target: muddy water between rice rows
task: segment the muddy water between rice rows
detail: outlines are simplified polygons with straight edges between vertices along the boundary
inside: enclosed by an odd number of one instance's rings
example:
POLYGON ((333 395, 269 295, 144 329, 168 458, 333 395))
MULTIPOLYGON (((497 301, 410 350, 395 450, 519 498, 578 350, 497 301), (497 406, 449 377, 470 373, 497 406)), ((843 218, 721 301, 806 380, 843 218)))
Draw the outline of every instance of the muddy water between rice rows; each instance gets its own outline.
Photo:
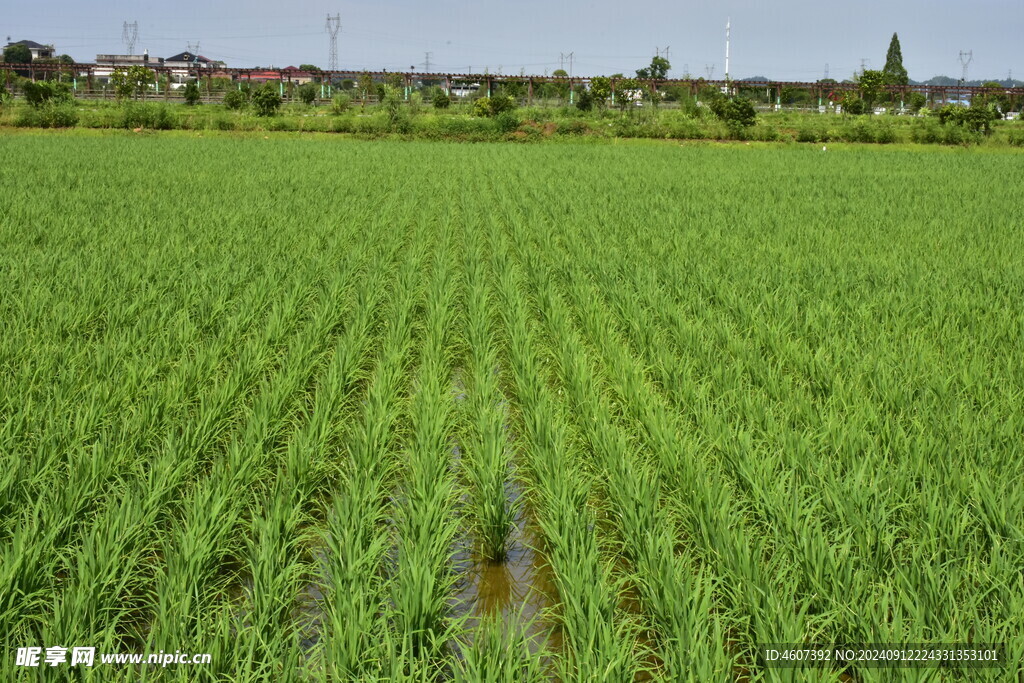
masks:
MULTIPOLYGON (((456 574, 455 590, 449 602, 452 618, 465 618, 465 641, 471 645, 477 628, 484 618, 499 618, 510 631, 521 631, 528 637, 533 651, 560 648, 560 640, 557 630, 546 618, 546 613, 557 601, 557 593, 550 568, 539 550, 540 536, 525 506, 519 502, 523 492, 517 483, 509 483, 506 488, 509 505, 519 505, 521 510, 510 538, 508 555, 503 562, 493 562, 474 552, 474 539, 466 534, 459 539, 453 553, 453 568, 456 574)), ((322 624, 325 619, 324 603, 326 598, 320 586, 330 584, 326 548, 315 551, 322 580, 305 586, 299 600, 298 617, 303 624, 304 637, 301 643, 304 649, 311 649, 320 641, 322 624)), ((385 564, 393 568, 396 558, 392 553, 385 564)))

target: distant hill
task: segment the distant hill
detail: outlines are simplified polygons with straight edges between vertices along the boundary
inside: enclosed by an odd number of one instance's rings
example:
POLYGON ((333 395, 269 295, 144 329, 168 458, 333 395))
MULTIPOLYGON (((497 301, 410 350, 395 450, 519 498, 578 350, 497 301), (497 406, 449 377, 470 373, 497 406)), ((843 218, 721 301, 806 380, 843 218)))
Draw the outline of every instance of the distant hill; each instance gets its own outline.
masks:
MULTIPOLYGON (((1005 79, 978 79, 965 81, 964 85, 970 87, 980 87, 989 82, 997 82, 1004 87, 1024 87, 1024 81, 1005 79)), ((946 76, 940 75, 924 81, 910 81, 911 85, 953 86, 959 85, 958 79, 946 76)))

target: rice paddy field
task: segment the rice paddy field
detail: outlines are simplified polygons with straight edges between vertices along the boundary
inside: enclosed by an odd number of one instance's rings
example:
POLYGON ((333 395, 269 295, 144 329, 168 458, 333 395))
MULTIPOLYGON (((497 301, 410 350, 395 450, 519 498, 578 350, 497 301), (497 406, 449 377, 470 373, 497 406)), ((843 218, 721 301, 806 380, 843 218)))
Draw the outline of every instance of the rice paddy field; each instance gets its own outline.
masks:
POLYGON ((797 146, 638 144, 471 145, 255 135, 3 133, 0 137, 0 622, 2 680, 395 681, 1020 681, 1024 653, 1024 156, 1013 151, 797 146), (767 643, 1005 643, 1003 668, 768 668, 759 651, 767 643), (15 650, 27 646, 94 646, 98 652, 209 652, 205 666, 16 667, 15 650))

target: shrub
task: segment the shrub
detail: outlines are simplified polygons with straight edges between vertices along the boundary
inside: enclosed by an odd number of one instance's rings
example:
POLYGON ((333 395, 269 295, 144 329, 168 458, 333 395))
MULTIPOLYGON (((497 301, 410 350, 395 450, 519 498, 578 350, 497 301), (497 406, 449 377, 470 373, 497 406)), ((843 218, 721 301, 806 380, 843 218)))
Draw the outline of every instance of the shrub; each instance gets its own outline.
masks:
POLYGON ((144 128, 167 130, 177 127, 175 117, 172 111, 164 104, 153 104, 128 102, 122 108, 119 127, 127 129, 144 128))
POLYGON ((511 96, 498 94, 490 97, 484 96, 475 100, 473 109, 474 115, 482 117, 494 117, 504 112, 515 110, 515 102, 511 96))
POLYGON ((57 83, 50 81, 42 81, 34 82, 30 80, 26 80, 22 88, 27 102, 34 107, 40 107, 52 101, 57 102, 70 102, 73 98, 70 87, 65 83, 57 83))
POLYGON ((271 86, 267 85, 252 93, 250 100, 256 114, 263 117, 272 116, 277 112, 282 103, 282 99, 279 93, 271 86))
POLYGON ((992 122, 999 118, 998 112, 993 108, 976 102, 969 107, 954 105, 947 105, 938 110, 938 116, 941 123, 961 126, 972 132, 982 132, 988 134, 991 130, 992 122))
POLYGON ((865 120, 860 120, 847 128, 843 137, 847 142, 871 143, 876 140, 871 127, 865 120))
POLYGON ((898 138, 895 130, 892 125, 882 125, 877 131, 875 137, 875 142, 882 144, 889 144, 897 142, 898 138))
POLYGON ((301 102, 308 106, 314 104, 318 96, 318 87, 312 83, 305 83, 298 88, 298 97, 301 102))
POLYGON ((1020 147, 1024 147, 1024 131, 1010 131, 1008 138, 1008 142, 1011 146, 1020 147))
POLYGON ((756 126, 751 129, 753 139, 760 141, 770 142, 779 140, 780 135, 776 127, 769 125, 759 125, 761 126, 756 126))
POLYGON ((571 119, 558 123, 557 133, 560 135, 583 135, 589 132, 590 128, 586 121, 578 119, 571 119))
POLYGON ((521 122, 517 115, 512 111, 504 111, 495 116, 495 124, 499 133, 505 134, 516 130, 519 126, 521 122))
POLYGON ((863 100, 851 95, 843 99, 842 104, 842 109, 844 113, 852 115, 863 115, 866 111, 866 106, 863 100))
POLYGON ((224 106, 231 110, 240 110, 247 104, 248 98, 248 93, 242 90, 231 90, 224 94, 223 102, 224 106))
POLYGON ((712 100, 710 106, 714 114, 725 123, 731 135, 738 138, 744 137, 744 130, 756 124, 756 112, 751 101, 745 98, 735 97, 737 98, 716 98, 712 100))
POLYGON ((234 121, 230 118, 225 116, 217 116, 212 121, 212 126, 214 130, 229 131, 235 129, 234 121))
POLYGON ((15 120, 15 125, 21 127, 56 128, 67 128, 76 126, 79 120, 78 112, 70 102, 63 101, 50 101, 41 106, 23 110, 15 120))
POLYGON ((926 144, 933 144, 940 143, 943 138, 943 132, 941 127, 933 120, 927 120, 916 126, 911 130, 911 140, 915 142, 926 144))
POLYGON ((334 119, 331 124, 331 128, 332 132, 341 133, 349 133, 353 131, 355 127, 354 124, 354 118, 351 116, 340 116, 334 119))
POLYGON ((199 104, 201 95, 198 83, 193 80, 186 84, 183 90, 183 95, 186 105, 193 106, 199 104))
POLYGON ((351 97, 343 92, 334 96, 332 100, 332 109, 335 114, 342 114, 349 110, 351 106, 351 97))
POLYGON ((392 86, 388 85, 384 87, 384 93, 383 104, 387 119, 389 129, 394 132, 405 133, 409 132, 411 125, 409 113, 403 106, 401 96, 398 89, 392 86))
POLYGON ((799 142, 809 142, 813 143, 818 141, 818 136, 815 130, 808 128, 802 128, 797 132, 796 141, 799 142))
POLYGON ((450 95, 442 90, 439 90, 434 96, 432 102, 435 109, 448 109, 452 102, 450 95))
POLYGON ((515 102, 511 96, 505 95, 496 95, 490 98, 490 106, 491 116, 496 116, 504 112, 508 112, 515 109, 515 102))
POLYGON ((480 117, 486 117, 491 116, 491 108, 490 106, 491 98, 485 96, 479 98, 474 101, 473 110, 474 115, 480 117))
POLYGON ((294 119, 287 117, 276 117, 267 122, 267 131, 283 131, 290 132, 297 131, 298 127, 294 119))
POLYGON ((575 105, 581 111, 587 112, 592 110, 594 106, 594 98, 590 90, 586 89, 581 89, 578 93, 575 105))

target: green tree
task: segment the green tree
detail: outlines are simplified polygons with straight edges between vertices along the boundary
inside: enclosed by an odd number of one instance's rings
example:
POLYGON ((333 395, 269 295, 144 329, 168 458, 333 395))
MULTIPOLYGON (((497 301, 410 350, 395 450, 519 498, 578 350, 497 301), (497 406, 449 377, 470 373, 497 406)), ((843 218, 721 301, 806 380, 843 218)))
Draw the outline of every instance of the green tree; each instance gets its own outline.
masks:
POLYGON ((227 109, 236 110, 240 110, 247 104, 249 95, 248 91, 242 90, 232 90, 225 93, 223 100, 223 104, 227 109))
POLYGON ((196 80, 190 80, 185 86, 183 90, 183 95, 186 105, 193 106, 199 104, 201 96, 199 85, 196 80))
POLYGON ((298 89, 298 97, 304 104, 309 105, 314 104, 319 93, 319 88, 312 83, 307 83, 302 85, 298 89))
POLYGON ((620 109, 632 113, 634 103, 638 102, 643 96, 641 84, 636 79, 630 78, 625 78, 618 81, 616 86, 617 100, 620 109))
POLYGON ((907 85, 909 81, 907 70, 904 68, 901 48, 897 33, 894 32, 891 39, 886 58, 886 62, 882 72, 886 78, 886 83, 892 85, 907 85))
POLYGON ((319 67, 311 64, 300 64, 298 68, 303 71, 311 72, 313 73, 322 71, 319 67))
POLYGON ((444 90, 438 90, 433 97, 433 105, 435 109, 448 109, 450 106, 452 101, 450 96, 444 90))
POLYGON ((110 80, 118 99, 143 97, 150 84, 155 82, 154 73, 149 69, 140 65, 133 65, 126 70, 121 68, 115 69, 111 75, 110 80))
POLYGON ((50 81, 36 81, 26 80, 22 88, 27 102, 34 107, 39 108, 51 102, 57 103, 70 101, 73 97, 69 86, 65 83, 57 83, 50 81))
POLYGON ((860 76, 858 82, 860 94, 866 108, 870 111, 876 101, 879 97, 884 87, 888 82, 888 76, 884 71, 870 70, 865 70, 860 76))
POLYGON ((22 44, 15 44, 4 47, 3 56, 3 61, 7 63, 22 64, 30 64, 32 60, 31 50, 26 46, 22 44))
POLYGON ((255 112, 259 116, 273 116, 281 106, 282 99, 277 89, 269 84, 265 85, 252 93, 250 100, 255 112))
POLYGON ((671 67, 670 62, 665 58, 658 56, 652 58, 651 64, 647 67, 636 71, 637 78, 643 80, 653 79, 656 80, 664 80, 667 76, 668 72, 671 67))
MULTIPOLYGON (((570 87, 568 82, 559 82, 550 83, 550 92, 554 94, 558 99, 565 100, 568 98, 570 87)), ((563 69, 557 69, 552 72, 552 77, 563 78, 568 78, 569 74, 563 69)))
POLYGON ((361 107, 365 110, 368 98, 374 87, 374 83, 372 75, 367 72, 365 72, 359 76, 358 87, 361 99, 361 107))
POLYGON ((590 111, 594 105, 594 97, 592 91, 586 88, 582 88, 577 91, 578 95, 575 103, 578 110, 583 111, 590 111))
POLYGON ((982 87, 987 88, 991 88, 995 92, 986 92, 976 95, 972 100, 972 104, 976 104, 993 107, 999 112, 1000 117, 1004 116, 1011 108, 1010 96, 1006 94, 1005 88, 1001 83, 994 81, 983 82, 982 87))
POLYGON ((591 79, 590 84, 590 91, 597 106, 604 107, 611 94, 611 80, 607 77, 599 76, 591 79))

